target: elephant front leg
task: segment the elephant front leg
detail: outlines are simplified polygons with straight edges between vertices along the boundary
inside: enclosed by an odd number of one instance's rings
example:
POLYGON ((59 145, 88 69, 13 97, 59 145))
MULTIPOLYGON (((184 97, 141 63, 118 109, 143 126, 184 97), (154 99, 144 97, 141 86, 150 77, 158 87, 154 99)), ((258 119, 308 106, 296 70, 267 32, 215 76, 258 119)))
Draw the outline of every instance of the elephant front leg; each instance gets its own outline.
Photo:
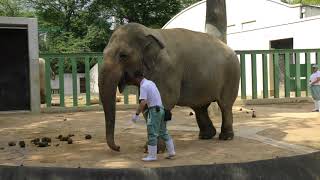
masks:
POLYGON ((212 123, 211 119, 209 118, 208 111, 208 106, 210 105, 206 105, 206 106, 195 108, 192 109, 195 111, 197 123, 200 130, 199 137, 199 139, 209 139, 213 138, 216 134, 216 130, 212 123))
POLYGON ((233 121, 232 106, 230 107, 224 107, 219 104, 222 114, 222 119, 221 132, 219 136, 219 139, 222 140, 232 140, 234 136, 233 127, 233 121))

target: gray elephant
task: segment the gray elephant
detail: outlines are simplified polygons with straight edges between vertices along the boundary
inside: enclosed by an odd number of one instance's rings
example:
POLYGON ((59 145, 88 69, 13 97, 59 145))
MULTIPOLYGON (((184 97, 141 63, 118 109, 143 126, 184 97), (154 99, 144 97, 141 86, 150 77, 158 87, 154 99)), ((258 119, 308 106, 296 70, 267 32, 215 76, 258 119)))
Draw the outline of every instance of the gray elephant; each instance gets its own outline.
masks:
POLYGON ((234 51, 227 46, 224 42, 215 37, 205 33, 195 32, 184 29, 151 29, 136 23, 129 23, 118 28, 112 35, 107 46, 104 51, 104 63, 100 71, 99 78, 99 90, 105 116, 107 145, 114 150, 119 151, 120 147, 115 144, 114 137, 115 113, 115 102, 117 86, 122 93, 126 85, 133 85, 133 75, 135 71, 142 70, 146 78, 155 82, 161 94, 164 107, 170 110, 176 105, 190 107, 195 111, 197 123, 200 130, 199 139, 209 139, 215 136, 216 130, 211 121, 208 115, 208 108, 211 102, 217 102, 222 112, 222 124, 219 139, 224 140, 232 139, 234 135, 233 130, 233 120, 232 107, 237 96, 240 77, 240 68, 238 59, 234 51))
MULTIPOLYGON (((43 58, 39 58, 39 73, 40 89, 40 98, 41 104, 44 104, 46 99, 46 95, 45 86, 46 86, 45 81, 45 60, 43 58)), ((55 74, 50 67, 51 75, 51 79, 54 80, 55 78, 55 74)))

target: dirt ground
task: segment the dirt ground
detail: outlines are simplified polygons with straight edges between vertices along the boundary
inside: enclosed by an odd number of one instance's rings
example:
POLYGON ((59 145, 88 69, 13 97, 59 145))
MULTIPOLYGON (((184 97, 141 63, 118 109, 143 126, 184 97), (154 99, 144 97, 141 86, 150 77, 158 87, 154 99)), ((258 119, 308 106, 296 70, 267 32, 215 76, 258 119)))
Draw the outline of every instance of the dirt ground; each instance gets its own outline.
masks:
MULTIPOLYGON (((145 122, 142 120, 135 124, 128 122, 135 110, 117 111, 115 139, 117 144, 121 146, 121 152, 114 152, 107 147, 105 139, 104 116, 103 111, 79 112, 74 113, 33 115, 27 114, 0 114, 0 164, 6 165, 40 166, 102 168, 153 167, 199 164, 245 162, 308 153, 320 150, 320 113, 311 113, 312 104, 288 104, 284 105, 262 105, 242 107, 238 106, 234 107, 234 122, 235 138, 231 141, 219 141, 216 136, 211 140, 198 140, 198 129, 194 115, 190 116, 191 109, 178 107, 173 110, 173 120, 169 122, 168 127, 175 142, 177 155, 173 160, 164 159, 166 154, 158 154, 158 161, 146 163, 139 160, 144 156, 143 149, 146 139, 146 131, 145 122), (50 137, 53 141, 49 147, 37 147, 30 142, 33 138, 50 137), (72 145, 54 138, 60 134, 65 135, 74 134, 72 145), (19 145, 8 147, 8 141, 22 141, 26 141, 26 148, 20 148, 19 145), (92 134, 92 139, 88 140, 84 138, 86 134, 92 134), (252 107, 256 113, 257 118, 252 118, 252 107)), ((211 115, 215 126, 219 134, 221 121, 219 114, 213 111, 211 115)))

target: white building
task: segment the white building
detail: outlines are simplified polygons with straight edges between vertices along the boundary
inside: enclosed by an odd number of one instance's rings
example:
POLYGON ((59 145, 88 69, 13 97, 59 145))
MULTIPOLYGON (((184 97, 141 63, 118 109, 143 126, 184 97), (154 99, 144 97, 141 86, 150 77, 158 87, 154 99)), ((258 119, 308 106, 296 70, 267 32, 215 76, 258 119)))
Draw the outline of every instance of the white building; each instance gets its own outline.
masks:
MULTIPOLYGON (((227 22, 227 41, 229 46, 235 50, 257 50, 280 49, 303 49, 320 48, 320 38, 319 34, 320 24, 320 7, 314 6, 291 5, 283 3, 279 0, 226 0, 227 22)), ((195 31, 205 32, 206 5, 206 1, 201 1, 189 7, 182 11, 174 17, 163 27, 164 29, 177 28, 183 28, 195 31)), ((257 56, 258 94, 261 95, 262 91, 262 71, 261 56, 257 56)), ((251 65, 250 61, 246 61, 246 69, 247 95, 251 96, 251 65)), ((311 54, 311 63, 315 63, 315 53, 311 54)), ((274 77, 269 77, 269 86, 272 91, 273 85, 270 80, 274 77)), ((304 63, 304 56, 301 55, 301 63, 304 63)))

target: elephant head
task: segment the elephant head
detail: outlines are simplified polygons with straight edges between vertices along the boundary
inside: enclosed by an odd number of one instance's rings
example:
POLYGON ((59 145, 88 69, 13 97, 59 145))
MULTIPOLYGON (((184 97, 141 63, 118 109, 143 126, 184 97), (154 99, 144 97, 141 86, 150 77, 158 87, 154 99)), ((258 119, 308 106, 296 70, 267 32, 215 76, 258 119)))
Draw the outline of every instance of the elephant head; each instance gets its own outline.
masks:
POLYGON ((118 28, 112 35, 107 46, 104 50, 104 62, 99 74, 99 91, 105 115, 106 134, 107 144, 112 150, 119 151, 120 147, 116 145, 114 139, 115 117, 115 101, 117 86, 121 94, 127 85, 136 85, 134 79, 134 72, 140 70, 146 74, 150 74, 156 66, 159 53, 164 47, 164 43, 160 34, 156 31, 139 24, 133 23, 129 23, 118 28))

